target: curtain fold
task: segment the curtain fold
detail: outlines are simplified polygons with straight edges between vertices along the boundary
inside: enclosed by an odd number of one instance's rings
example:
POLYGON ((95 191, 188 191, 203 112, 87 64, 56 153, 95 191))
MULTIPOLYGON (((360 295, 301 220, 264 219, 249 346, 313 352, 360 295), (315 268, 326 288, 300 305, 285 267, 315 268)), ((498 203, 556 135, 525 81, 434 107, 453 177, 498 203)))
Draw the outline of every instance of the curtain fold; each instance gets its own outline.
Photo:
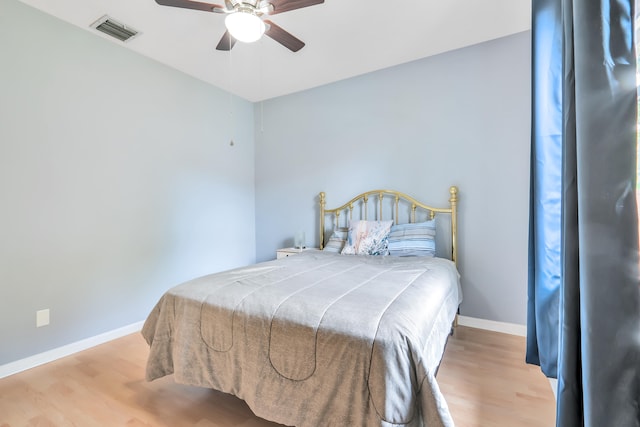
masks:
MULTIPOLYGON (((548 104, 548 114, 554 114, 553 127, 548 131, 545 123, 534 113, 532 128, 532 168, 529 305, 527 361, 540 364, 545 374, 558 377, 557 426, 640 426, 640 284, 638 263, 637 150, 637 119, 636 58, 634 43, 635 4, 630 0, 607 1, 533 0, 533 95, 535 113, 544 109, 545 89, 554 95, 561 94, 561 109, 554 103, 548 104), (539 231, 545 227, 556 227, 556 222, 548 222, 537 207, 548 187, 534 186, 548 178, 560 187, 560 209, 552 207, 559 216, 560 255, 553 258, 551 270, 537 260, 542 251, 535 250, 549 242, 539 231), (543 69, 537 52, 552 49, 551 57, 561 59, 561 75, 543 69), (561 155, 540 160, 538 154, 548 144, 561 151, 561 155), (549 30, 554 34, 561 33, 561 43, 554 37, 553 43, 540 46, 546 39, 534 33, 549 30), (556 123, 561 123, 560 140, 540 137, 557 131, 556 123), (559 303, 542 303, 541 293, 559 303), (554 335, 558 338, 554 349, 553 338, 540 339, 554 335), (558 281, 555 276, 557 266, 561 269, 558 281)), ((553 237, 549 246, 555 247, 556 241, 553 237)))
POLYGON ((562 26, 557 17, 561 15, 561 2, 556 0, 533 1, 532 43, 532 128, 529 253, 528 322, 526 362, 540 365, 545 375, 556 378, 557 373, 559 318, 561 227, 561 192, 562 130, 563 126, 562 109, 562 26))

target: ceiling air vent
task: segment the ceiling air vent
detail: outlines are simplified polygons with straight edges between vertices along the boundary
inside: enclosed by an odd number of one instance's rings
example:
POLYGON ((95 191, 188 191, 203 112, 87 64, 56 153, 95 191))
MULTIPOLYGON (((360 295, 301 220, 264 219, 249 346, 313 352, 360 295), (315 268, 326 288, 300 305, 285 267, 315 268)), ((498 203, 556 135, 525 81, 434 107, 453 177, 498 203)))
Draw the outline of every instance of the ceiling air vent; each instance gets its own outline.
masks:
POLYGON ((139 33, 138 31, 128 26, 121 23, 106 15, 105 15, 90 25, 90 27, 102 32, 123 42, 126 42, 136 37, 139 33))

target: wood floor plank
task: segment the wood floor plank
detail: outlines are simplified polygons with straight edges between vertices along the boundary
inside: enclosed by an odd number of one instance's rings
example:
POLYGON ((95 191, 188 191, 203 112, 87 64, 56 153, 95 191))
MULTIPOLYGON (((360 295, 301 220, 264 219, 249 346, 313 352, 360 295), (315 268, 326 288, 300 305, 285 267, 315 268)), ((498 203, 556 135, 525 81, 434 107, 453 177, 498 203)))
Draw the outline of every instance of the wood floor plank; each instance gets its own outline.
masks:
POLYGON ((438 376, 438 383, 448 403, 457 427, 500 427, 505 426, 546 427, 555 426, 555 400, 549 383, 537 367, 525 364, 525 338, 516 336, 470 328, 458 327, 454 336, 449 341, 438 376))
MULTIPOLYGON (((41 427, 93 426, 160 427, 265 427, 278 425, 255 417, 244 402, 232 396, 212 390, 176 384, 170 376, 149 383, 143 380, 148 349, 140 334, 133 334, 62 359, 0 380, 0 427, 36 426, 41 427)), ((447 401, 457 427, 549 427, 555 424, 555 401, 549 384, 538 368, 524 364, 524 338, 460 326, 449 341, 438 375, 438 383, 447 401)))

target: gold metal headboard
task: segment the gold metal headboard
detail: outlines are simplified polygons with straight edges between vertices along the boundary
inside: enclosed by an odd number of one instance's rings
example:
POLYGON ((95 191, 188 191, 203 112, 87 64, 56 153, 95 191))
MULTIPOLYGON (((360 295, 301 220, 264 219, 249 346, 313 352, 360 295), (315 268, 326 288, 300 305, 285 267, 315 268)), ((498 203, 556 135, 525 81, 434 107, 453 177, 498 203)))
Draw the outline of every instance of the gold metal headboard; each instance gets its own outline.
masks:
POLYGON ((399 206, 401 202, 408 204, 411 208, 409 222, 416 222, 416 210, 419 208, 427 212, 430 220, 434 218, 436 214, 451 214, 451 260, 456 262, 457 258, 457 212, 458 190, 457 186, 451 186, 449 190, 450 195, 448 208, 436 208, 418 201, 414 198, 398 191, 390 190, 374 190, 359 194, 348 202, 341 206, 333 209, 326 209, 325 204, 325 192, 319 193, 320 215, 320 249, 324 249, 325 239, 325 215, 333 215, 334 219, 334 228, 339 227, 340 216, 343 212, 347 211, 351 221, 355 203, 362 200, 362 206, 361 219, 368 219, 368 205, 369 197, 373 196, 378 198, 378 206, 375 213, 381 219, 383 215, 383 201, 387 195, 392 197, 394 213, 393 220, 397 222, 399 217, 399 206))

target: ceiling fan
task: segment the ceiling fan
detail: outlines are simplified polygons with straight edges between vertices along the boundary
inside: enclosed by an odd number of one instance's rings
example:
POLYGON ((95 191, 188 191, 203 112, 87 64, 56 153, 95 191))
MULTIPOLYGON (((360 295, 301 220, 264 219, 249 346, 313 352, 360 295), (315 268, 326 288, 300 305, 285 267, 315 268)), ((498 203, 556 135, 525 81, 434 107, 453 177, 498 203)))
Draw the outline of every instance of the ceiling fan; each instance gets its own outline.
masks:
POLYGON ((228 51, 232 49, 235 44, 236 40, 249 43, 257 40, 264 34, 294 52, 299 51, 306 44, 271 21, 263 18, 264 15, 273 15, 318 4, 324 3, 324 0, 224 0, 224 6, 220 5, 188 0, 155 0, 158 5, 169 6, 224 14, 228 14, 224 21, 227 29, 216 47, 217 50, 228 51))

